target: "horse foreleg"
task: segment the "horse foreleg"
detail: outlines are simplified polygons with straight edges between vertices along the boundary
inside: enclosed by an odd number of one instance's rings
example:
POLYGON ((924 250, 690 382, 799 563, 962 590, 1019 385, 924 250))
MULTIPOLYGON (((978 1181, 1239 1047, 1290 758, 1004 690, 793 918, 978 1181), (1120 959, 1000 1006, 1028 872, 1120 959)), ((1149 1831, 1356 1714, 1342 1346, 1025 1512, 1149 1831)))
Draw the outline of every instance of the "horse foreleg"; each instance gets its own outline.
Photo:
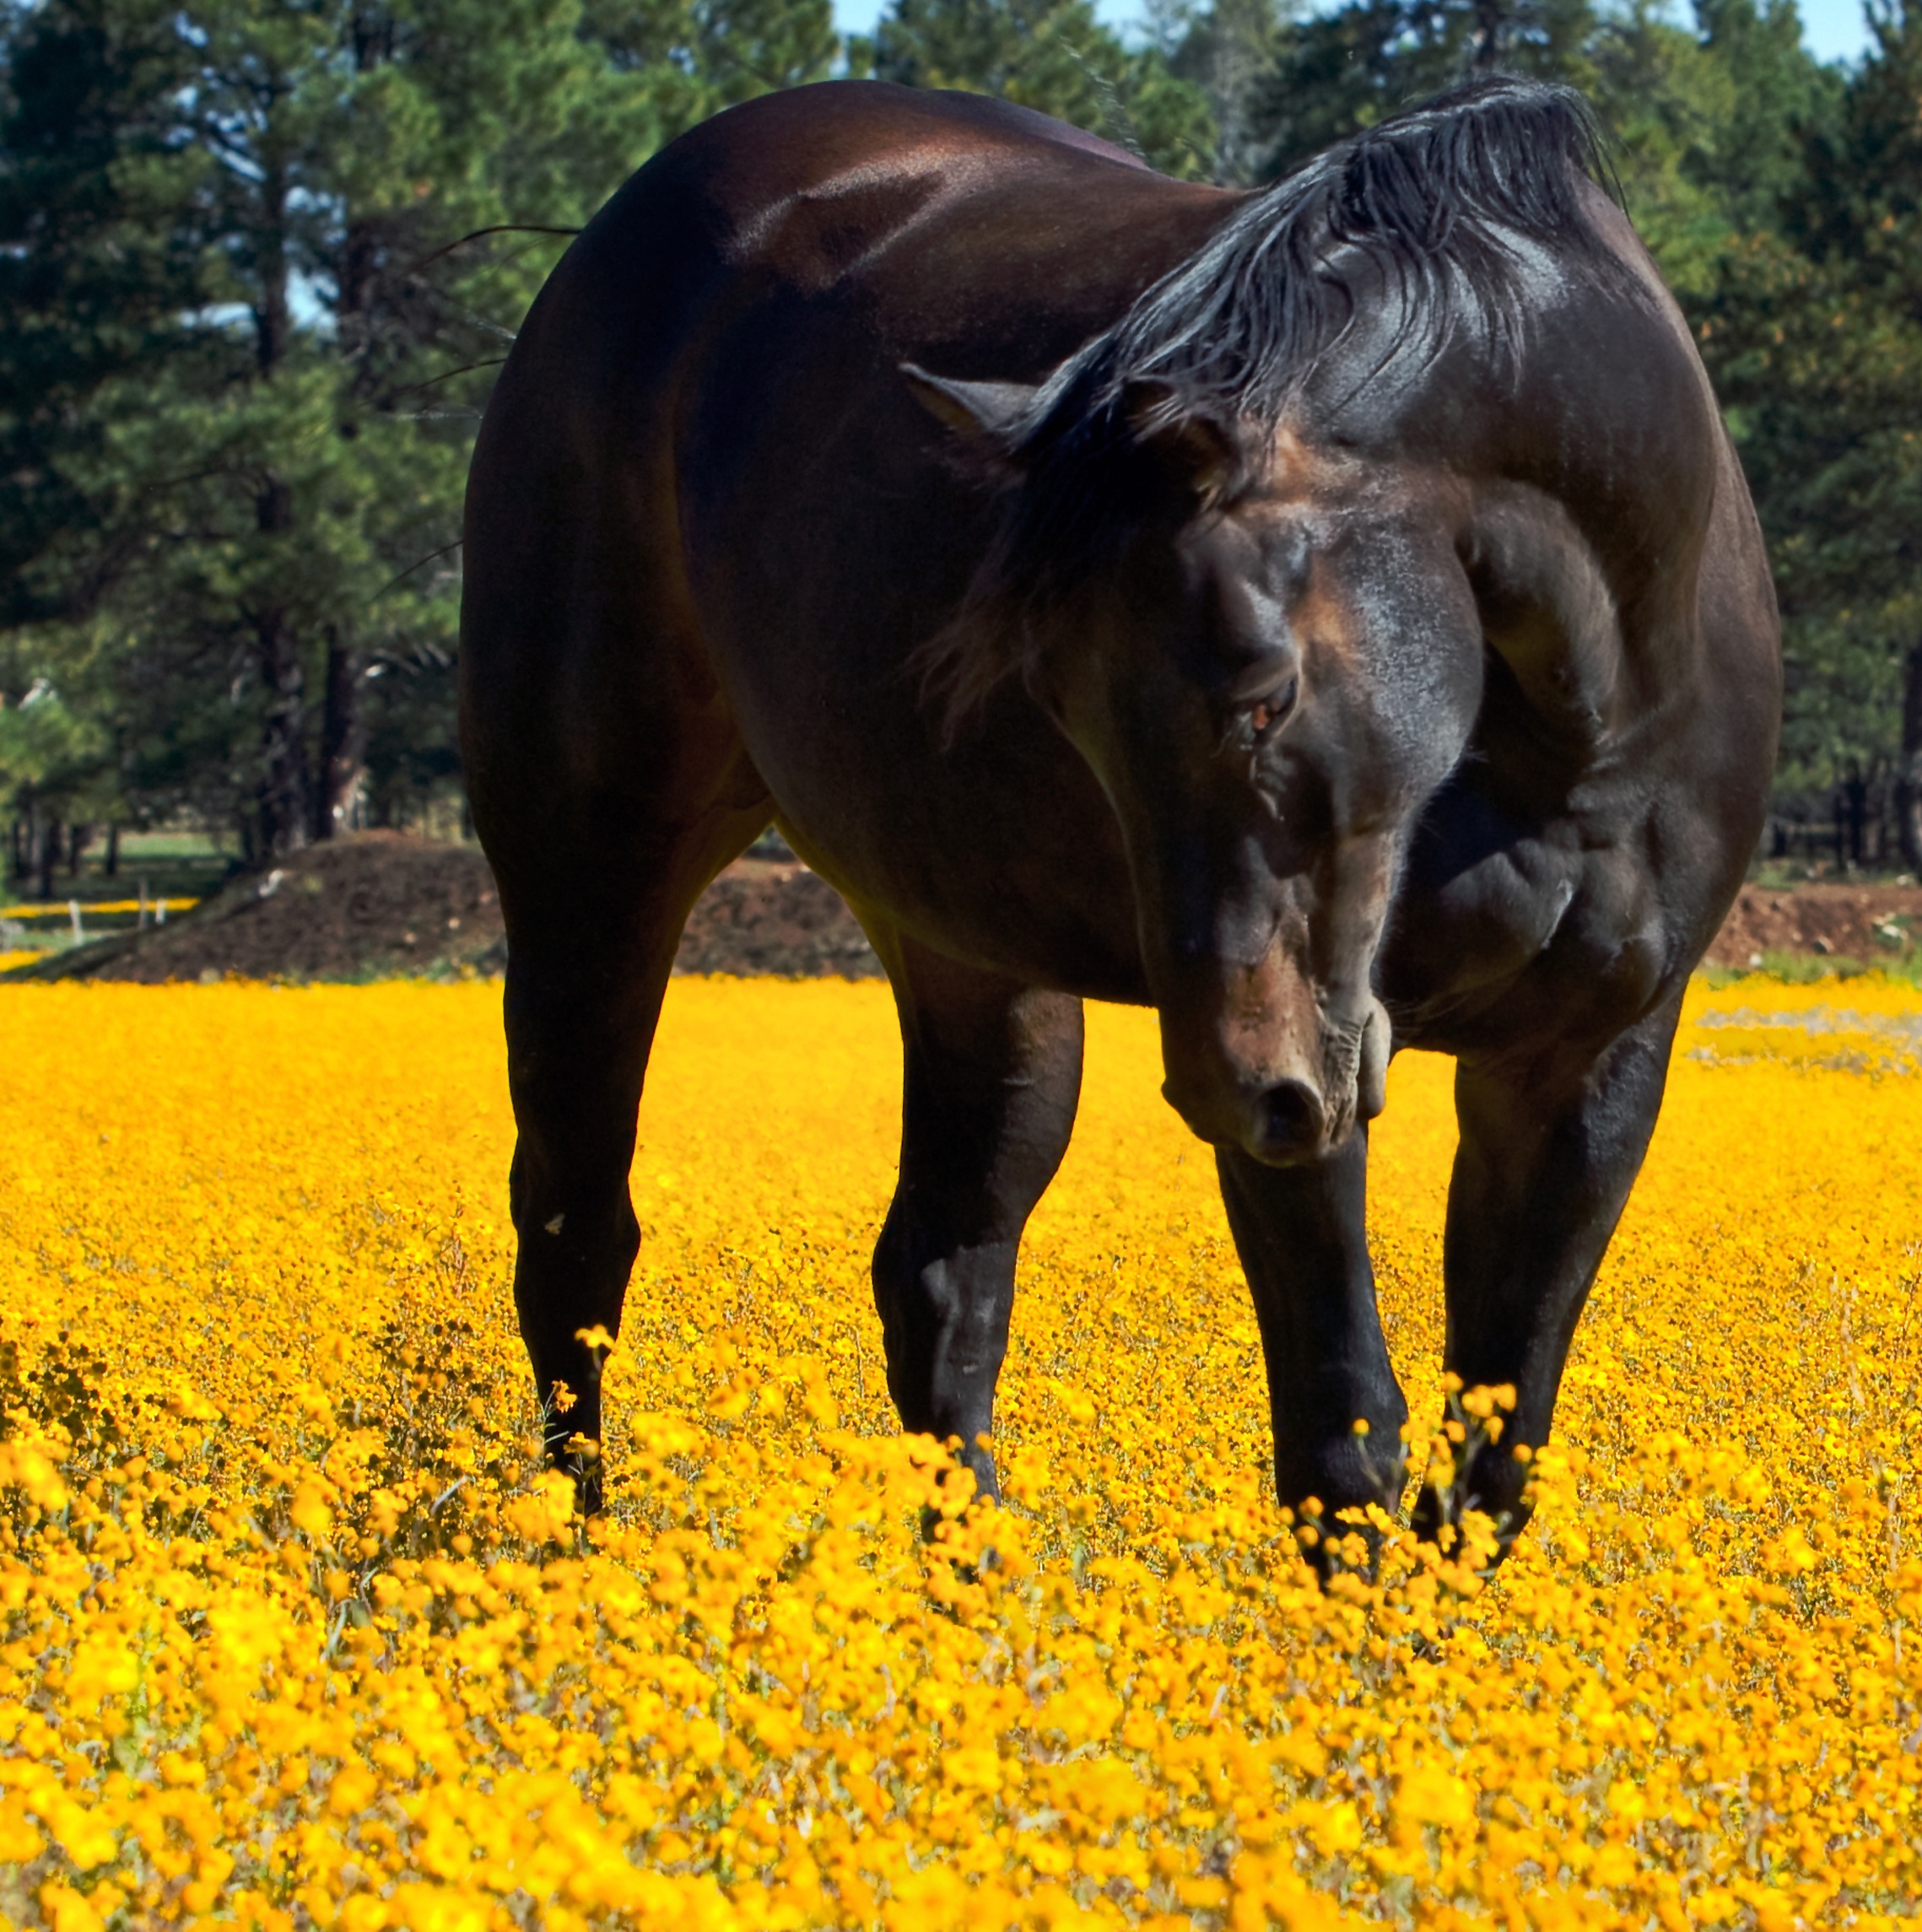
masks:
POLYGON ((591 853, 600 865, 535 869, 495 859, 510 941, 505 1003, 510 1084, 518 1135, 509 1185, 517 1247, 513 1292, 533 1372, 548 1459, 573 1474, 584 1511, 600 1508, 601 1342, 581 1339, 597 1329, 616 1336, 640 1233, 628 1191, 643 1078, 681 930, 694 900, 716 866, 751 839, 764 813, 721 814, 591 853))
POLYGON ((1455 1096, 1460 1135, 1449 1199, 1444 1260, 1448 1314, 1444 1365, 1468 1389, 1513 1385, 1516 1403, 1495 1439, 1473 1443, 1447 1498, 1426 1487, 1417 1505, 1416 1528, 1432 1536, 1449 1517, 1472 1507, 1496 1518, 1505 1549, 1532 1511, 1525 1493, 1530 1458, 1547 1439, 1563 1368, 1580 1313, 1645 1154, 1659 1111, 1680 1005, 1680 992, 1600 1053, 1562 1048, 1534 1056, 1460 1061, 1455 1096))
POLYGON ((1337 1513, 1376 1503, 1392 1513, 1399 1505, 1403 1481, 1405 1401, 1388 1357, 1379 1316, 1364 1225, 1368 1130, 1360 1125, 1336 1151, 1316 1163, 1278 1168, 1264 1165, 1238 1148, 1217 1148, 1217 1162, 1228 1218, 1254 1299, 1267 1372, 1279 1501, 1304 1515, 1318 1533, 1302 1539, 1313 1562, 1326 1564, 1326 1538, 1344 1534, 1337 1513))
POLYGON ((518 1131, 510 1179, 510 1207, 518 1244, 513 1287, 521 1329, 533 1370, 548 1459, 574 1474, 583 1508, 599 1508, 602 1491, 597 1458, 601 1429, 600 1351, 580 1338, 597 1327, 616 1336, 640 1232, 627 1192, 640 1087, 665 974, 628 935, 562 929, 526 932, 511 947, 505 1002, 510 1087, 518 1131))
POLYGON ((1007 1348, 1018 1248, 1027 1218, 1056 1171, 1071 1136, 1082 1077, 1082 1020, 1080 1001, 953 963, 896 935, 876 934, 894 985, 905 1051, 899 1181, 872 1261, 876 1300, 883 1324, 889 1390, 905 1429, 959 1440, 980 1494, 998 1496, 994 1460, 983 1442, 991 1429, 996 1384, 1007 1348))

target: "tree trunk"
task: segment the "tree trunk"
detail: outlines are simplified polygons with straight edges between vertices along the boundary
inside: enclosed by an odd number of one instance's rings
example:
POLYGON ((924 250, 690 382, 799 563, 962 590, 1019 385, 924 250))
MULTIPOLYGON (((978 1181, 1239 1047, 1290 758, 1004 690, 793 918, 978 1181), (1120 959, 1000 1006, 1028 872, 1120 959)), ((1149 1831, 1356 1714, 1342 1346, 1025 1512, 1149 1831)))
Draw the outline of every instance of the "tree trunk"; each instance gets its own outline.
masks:
POLYGON ((310 824, 310 801, 305 734, 305 701, 300 653, 291 625, 283 613, 273 611, 255 619, 261 672, 267 702, 262 741, 264 769, 259 801, 262 856, 270 859, 283 857, 308 844, 310 824))
POLYGON ((252 306, 257 365, 262 375, 271 376, 285 356, 290 340, 290 313, 286 223, 288 184, 284 169, 271 167, 259 185, 262 221, 256 243, 257 296, 252 306))
POLYGON ((51 901, 55 896, 55 877, 62 850, 62 825, 57 818, 49 818, 41 826, 38 856, 38 896, 43 901, 51 901))
POLYGON ((1471 67, 1476 73, 1493 72, 1501 67, 1504 50, 1505 9, 1502 0, 1477 0, 1474 9, 1475 26, 1472 40, 1471 67))
POLYGON ((118 821, 112 821, 109 826, 104 865, 105 876, 109 878, 118 877, 119 869, 121 828, 118 821))
POLYGON ((371 309, 381 261, 380 235, 372 224, 364 221, 348 221, 340 254, 336 321, 337 337, 343 358, 364 380, 373 336, 371 309))
POLYGON ((360 782, 363 747, 360 703, 361 671, 359 653, 337 635, 329 637, 321 742, 321 763, 313 832, 316 840, 327 839, 347 829, 360 782))
POLYGON ((1838 851, 1847 865, 1860 866, 1864 860, 1864 833, 1867 813, 1867 784, 1858 771, 1844 780, 1841 793, 1843 826, 1838 839, 1838 851))
MULTIPOLYGON (((285 610, 272 607, 252 613, 257 656, 266 704, 262 737, 263 774, 258 801, 263 857, 274 860, 300 849, 308 842, 312 821, 306 739, 306 714, 303 661, 292 621, 285 610)), ((262 535, 285 535, 293 530, 294 517, 292 490, 283 480, 270 477, 256 498, 256 524, 262 535)))
POLYGON ((1903 861, 1911 872, 1922 873, 1922 643, 1910 648, 1905 661, 1901 747, 1895 790, 1898 837, 1903 861))

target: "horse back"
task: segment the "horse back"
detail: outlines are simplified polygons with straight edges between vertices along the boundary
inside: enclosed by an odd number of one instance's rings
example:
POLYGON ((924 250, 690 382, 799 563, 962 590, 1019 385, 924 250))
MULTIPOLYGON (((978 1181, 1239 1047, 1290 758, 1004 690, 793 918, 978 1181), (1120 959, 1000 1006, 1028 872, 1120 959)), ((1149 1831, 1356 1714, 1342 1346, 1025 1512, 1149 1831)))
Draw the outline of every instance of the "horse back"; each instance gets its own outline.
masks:
MULTIPOLYGON (((1142 288, 1190 251, 1238 197, 1158 176, 1124 151, 1036 113, 985 97, 835 82, 759 98, 702 123, 641 168, 585 229, 541 293, 505 366, 478 443, 468 493, 462 655, 464 745, 480 788, 498 757, 570 769, 588 786, 620 786, 633 750, 694 710, 731 714, 727 666, 716 663, 715 639, 767 632, 766 612, 806 594, 820 554, 809 518, 879 516, 926 467, 931 429, 908 400, 899 365, 911 359, 955 374, 1035 378, 1115 317, 1142 288)), ((861 602, 904 651, 914 606, 931 580, 965 571, 952 504, 932 519, 954 556, 921 531, 890 530, 888 560, 869 553, 861 602)), ((935 494, 978 496, 948 477, 935 494)))

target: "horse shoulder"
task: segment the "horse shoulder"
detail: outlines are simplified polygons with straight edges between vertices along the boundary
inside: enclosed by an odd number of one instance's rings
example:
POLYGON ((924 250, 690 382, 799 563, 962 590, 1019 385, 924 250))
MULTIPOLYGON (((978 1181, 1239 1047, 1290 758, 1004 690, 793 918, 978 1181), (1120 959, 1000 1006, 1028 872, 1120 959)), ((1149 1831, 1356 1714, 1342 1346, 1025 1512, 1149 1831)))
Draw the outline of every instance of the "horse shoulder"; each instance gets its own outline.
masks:
POLYGON ((1609 1026, 1643 1012, 1697 957, 1718 924, 1759 834, 1774 758, 1779 681, 1778 633, 1764 553, 1745 483, 1685 319, 1625 219, 1597 192, 1590 211, 1601 239, 1631 273, 1628 284, 1575 281, 1533 346, 1552 359, 1524 383, 1506 447, 1547 454, 1493 465, 1475 479, 1460 549, 1483 622, 1490 671, 1480 717, 1465 762, 1433 802, 1415 851, 1390 977, 1412 1011, 1455 1045, 1572 1023, 1579 1012, 1609 1026))

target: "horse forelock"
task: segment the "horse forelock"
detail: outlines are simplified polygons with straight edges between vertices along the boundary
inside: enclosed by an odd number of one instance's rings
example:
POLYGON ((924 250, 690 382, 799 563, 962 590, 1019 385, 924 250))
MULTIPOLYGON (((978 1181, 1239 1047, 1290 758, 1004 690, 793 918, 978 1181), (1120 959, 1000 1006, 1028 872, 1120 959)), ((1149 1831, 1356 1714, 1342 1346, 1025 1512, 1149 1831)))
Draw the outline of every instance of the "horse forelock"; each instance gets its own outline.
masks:
POLYGON ((1482 327, 1497 348, 1517 353, 1526 326, 1529 253, 1545 250, 1610 287, 1633 291, 1634 278, 1595 229, 1583 200, 1585 181, 1614 191, 1601 137, 1586 102, 1568 88, 1495 75, 1467 83, 1342 143, 1243 206, 1198 252, 1150 287, 1117 323, 1061 365, 1004 432, 1005 488, 997 532, 958 613, 915 656, 925 686, 942 699, 950 731, 1009 675, 1032 676, 1050 611, 1072 587, 1088 580, 1135 526, 1142 494, 1133 454, 1142 420, 1125 406, 1130 391, 1149 383, 1163 394, 1155 413, 1166 421, 1206 412, 1271 443, 1312 373, 1354 325, 1361 277, 1385 280, 1399 293, 1398 331, 1388 353, 1434 354, 1461 324, 1482 327))

